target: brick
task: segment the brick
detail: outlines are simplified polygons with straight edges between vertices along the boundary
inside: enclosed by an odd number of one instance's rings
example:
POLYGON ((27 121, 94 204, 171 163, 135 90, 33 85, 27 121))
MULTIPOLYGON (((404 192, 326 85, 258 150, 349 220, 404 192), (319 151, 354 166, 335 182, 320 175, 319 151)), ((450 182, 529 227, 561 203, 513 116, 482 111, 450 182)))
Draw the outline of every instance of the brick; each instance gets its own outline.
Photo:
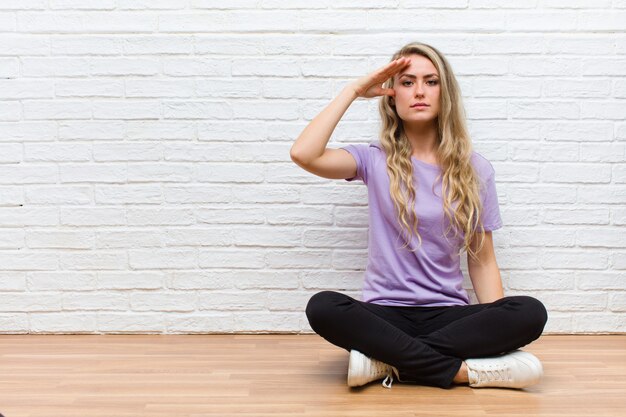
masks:
POLYGON ((97 204, 157 204, 162 202, 163 199, 160 185, 96 185, 95 190, 95 199, 97 204))
POLYGON ((162 225, 190 225, 194 223, 194 218, 192 208, 162 208, 128 208, 126 218, 129 226, 147 226, 151 225, 155 226, 162 225))
POLYGON ((574 230, 551 227, 542 229, 537 228, 519 229, 510 230, 509 242, 511 246, 519 246, 530 247, 534 246, 545 247, 571 247, 575 245, 576 241, 576 231, 574 230))
POLYGON ((130 267, 134 269, 170 269, 193 268, 197 267, 198 263, 198 259, 197 250, 193 249, 168 249, 148 250, 138 249, 138 250, 128 250, 130 267))
POLYGON ((198 313, 191 313, 181 314, 171 313, 166 316, 166 321, 167 333, 181 333, 185 334, 202 333, 230 333, 232 328, 236 328, 234 316, 231 312, 225 313, 219 312, 200 312, 198 313))
POLYGON ((299 202, 300 197, 298 192, 300 189, 296 187, 281 186, 275 185, 249 185, 242 184, 231 186, 233 201, 239 203, 294 203, 299 202))
POLYGON ((341 270, 365 270, 367 263, 367 249, 344 250, 340 249, 334 249, 330 266, 333 268, 341 270))
POLYGON ((120 98, 124 96, 124 85, 122 80, 110 80, 88 79, 84 80, 58 81, 55 85, 55 90, 57 97, 107 97, 120 98))
MULTIPOLYGON (((9 272, 0 272, 0 291, 4 292, 17 291, 17 292, 26 290, 26 272, 7 271, 9 272)), ((0 329, 4 329, 1 325, 0 329)))
MULTIPOLYGON (((29 292, 21 293, 14 293, 0 294, 0 312, 44 312, 48 311, 61 310, 61 305, 60 294, 40 293, 29 292)), ((32 316, 37 316, 37 314, 33 314, 32 316)))
POLYGON ((117 37, 108 36, 66 35, 52 35, 50 38, 50 50, 52 55, 96 55, 100 56, 105 55, 119 55, 123 52, 122 45, 122 40, 117 37))
POLYGON ((4 187, 0 186, 0 206, 18 206, 23 205, 25 201, 23 192, 22 187, 4 187))
POLYGON ((323 228, 307 228, 302 235, 302 242, 305 247, 338 248, 367 248, 368 240, 368 229, 346 228, 323 228))
POLYGON ((592 313, 578 314, 573 317, 573 331, 577 333, 613 333, 626 331, 626 315, 613 313, 614 314, 597 312, 598 313, 592 313))
POLYGON ((565 268, 570 269, 604 269, 608 267, 608 255, 605 251, 583 250, 572 250, 568 251, 550 250, 542 250, 540 257, 540 264, 543 269, 561 269, 565 268))
POLYGON ((160 163, 156 164, 136 163, 128 163, 128 177, 127 179, 129 183, 136 182, 191 182, 193 175, 193 167, 186 164, 174 164, 160 163))
POLYGON ((97 314, 97 327, 98 331, 102 332, 118 334, 153 333, 161 333, 165 332, 165 324, 161 313, 136 313, 138 312, 126 313, 103 312, 97 314))
POLYGON ((229 119, 233 117, 233 113, 231 108, 227 103, 220 101, 182 101, 178 102, 170 101, 163 101, 163 116, 167 119, 206 119, 207 117, 221 119, 229 119))
POLYGON ((126 135, 129 140, 157 140, 161 139, 174 140, 187 140, 195 138, 195 130, 193 125, 187 122, 175 122, 158 120, 150 121, 145 121, 126 121, 126 135))
POLYGON ((122 231, 101 231, 96 232, 96 247, 99 249, 108 249, 150 247, 159 247, 163 246, 161 232, 155 231, 131 230, 124 230, 122 231))
MULTIPOLYGON (((26 247, 25 242, 25 230, 4 229, 0 229, 0 249, 22 249, 26 247)), ((0 286, 1 289, 1 283, 0 286)))
POLYGON ((33 35, 23 35, 3 34, 4 46, 0 52, 0 56, 12 56, 27 55, 31 56, 38 55, 48 55, 50 51, 50 41, 47 36, 33 35))
POLYGON ((198 295, 193 292, 184 293, 180 292, 173 293, 171 292, 156 292, 152 293, 142 292, 136 292, 131 295, 130 300, 132 311, 158 311, 162 312, 167 311, 192 311, 196 309, 198 295))
POLYGON ((612 228, 601 227, 592 229, 587 228, 577 230, 577 236, 576 240, 579 247, 584 247, 623 248, 626 248, 626 230, 623 228, 612 228))
POLYGON ((22 110, 20 105, 18 101, 7 101, 3 102, 0 102, 0 121, 17 121, 22 119, 22 110))
POLYGON ((99 101, 93 102, 93 117, 96 119, 119 119, 123 120, 142 119, 159 119, 161 112, 159 103, 150 101, 132 101, 128 100, 124 101, 99 101))
POLYGON ((199 254, 199 266, 202 268, 233 268, 237 269, 242 268, 264 268, 266 265, 264 252, 256 249, 243 248, 239 249, 217 248, 209 250, 200 249, 199 254))
POLYGON ((266 310, 266 306, 268 298, 268 292, 258 291, 239 291, 230 293, 218 291, 204 292, 198 295, 198 308, 201 310, 216 310, 220 311, 239 310, 266 310))
POLYGON ((229 289, 233 288, 231 280, 227 279, 228 275, 228 271, 208 271, 203 270, 199 271, 175 271, 170 274, 167 279, 167 286, 169 289, 182 290, 199 290, 222 289, 229 289))
POLYGON ((92 110, 91 106, 88 102, 76 101, 65 101, 55 100, 53 101, 23 101, 24 118, 27 120, 44 120, 67 119, 88 119, 92 117, 92 110))
POLYGON ((133 271, 98 271, 97 276, 97 285, 98 289, 118 290, 129 290, 140 289, 149 290, 163 288, 164 284, 164 273, 157 271, 141 271, 137 272, 133 271))
POLYGON ((94 247, 95 238, 93 232, 87 231, 60 231, 38 230, 33 230, 26 233, 26 244, 29 248, 42 249, 58 248, 59 249, 88 249, 94 247))
POLYGON ((626 290, 626 275, 620 272, 606 271, 600 271, 586 272, 582 271, 576 273, 577 288, 583 290, 626 290))
POLYGON ((187 97, 194 96, 195 92, 194 80, 164 79, 130 79, 125 81, 125 85, 126 97, 187 97))
POLYGON ((20 64, 17 58, 0 58, 0 78, 18 78, 20 71, 20 64))
POLYGON ((58 224, 59 220, 58 210, 56 208, 46 207, 42 208, 22 207, 15 207, 13 208, 0 208, 0 226, 9 227, 36 226, 54 226, 58 224))
POLYGON ((508 271, 508 276, 504 280, 509 288, 515 290, 524 290, 528 291, 541 290, 574 290, 575 278, 571 272, 563 273, 564 272, 541 271, 513 271, 508 271))
POLYGON ((126 164, 102 164, 86 163, 84 164, 69 164, 60 166, 60 178, 63 183, 91 182, 102 183, 119 183, 126 182, 128 177, 126 164))
POLYGON ((38 9, 42 10, 47 8, 47 0, 22 0, 18 2, 4 2, 0 5, 0 9, 5 10, 23 10, 38 9))
POLYGON ((561 122, 556 122, 548 123, 542 126, 546 141, 550 142, 554 141, 563 142, 605 142, 610 141, 613 135, 613 123, 609 122, 584 122, 571 122, 567 123, 561 122))
POLYGON ((82 292, 78 293, 68 292, 64 292, 62 296, 63 311, 99 311, 116 310, 127 311, 129 307, 129 294, 110 293, 103 291, 96 292, 82 292))
POLYGON ((611 167, 607 165, 597 164, 572 164, 550 163, 541 167, 541 181, 545 183, 609 183, 611 178, 611 167))
POLYGON ((96 289, 96 273, 73 272, 65 271, 59 272, 51 271, 49 272, 36 272, 28 273, 27 280, 28 289, 31 291, 88 291, 96 289))
POLYGON ((272 226, 268 227, 258 226, 248 226, 244 227, 238 227, 232 228, 233 239, 233 243, 239 247, 248 246, 279 247, 291 247, 300 245, 302 238, 302 231, 289 227, 272 226))
POLYGON ((197 76, 214 77, 221 76, 225 77, 231 75, 231 61, 224 59, 211 58, 163 58, 163 74, 168 76, 181 77, 197 76))
POLYGON ((543 293, 539 297, 546 307, 547 311, 602 311, 606 309, 608 300, 608 296, 606 293, 584 292, 571 292, 557 291, 559 292, 543 293))
POLYGON ((543 212, 543 217, 542 222, 548 224, 596 224, 601 225, 609 223, 609 209, 604 208, 592 209, 577 208, 575 209, 568 209, 546 208, 543 212))
POLYGON ((20 144, 14 144, 11 143, 7 144, 0 144, 0 163, 13 163, 20 162, 23 157, 23 146, 20 144))
POLYGON ((69 140, 92 140, 96 141, 107 140, 120 140, 124 138, 124 123, 120 121, 96 121, 88 120, 86 121, 60 121, 58 130, 60 139, 69 140))
POLYGON ((273 312, 258 312, 245 312, 235 315, 235 328, 243 332, 267 333, 286 332, 299 332, 302 326, 302 317, 304 313, 284 312, 279 313, 273 312))
POLYGON ((303 287, 307 289, 330 290, 338 289, 339 290, 351 290, 353 291, 360 290, 362 286, 363 276, 364 275, 362 271, 354 271, 311 270, 307 271, 304 271, 300 274, 303 287))
POLYGON ((169 185, 164 187, 165 201, 168 203, 220 203, 232 201, 232 189, 227 186, 175 186, 169 185))
POLYGON ((626 292, 622 292, 618 293, 610 294, 609 303, 609 307, 611 311, 622 312, 626 312, 626 292))
MULTIPOLYGON (((185 35, 180 36, 162 35, 132 35, 125 37, 122 41, 122 46, 124 54, 130 55, 161 54, 174 54, 189 55, 193 53, 194 37, 185 35)), ((146 7, 150 7, 153 2, 142 0, 146 7)), ((173 0, 178 6, 182 6, 178 0, 173 0)))
POLYGON ((195 216, 198 223, 221 224, 263 224, 267 217, 269 225, 274 223, 268 217, 267 211, 276 211, 259 207, 247 207, 217 208, 198 208, 195 212, 195 216))
POLYGON ((5 99, 43 98, 52 98, 54 95, 54 85, 51 81, 45 80, 22 80, 16 79, 14 80, 0 80, 0 98, 5 99))
POLYGON ((510 102, 509 113, 510 117, 517 119, 577 119, 581 116, 579 106, 575 103, 556 101, 546 101, 516 100, 510 102))
POLYGON ((3 250, 0 253, 0 262, 2 262, 2 269, 5 271, 44 271, 57 269, 59 263, 57 254, 46 252, 38 252, 34 251, 22 252, 3 250))
POLYGON ((21 73, 23 77, 85 77, 89 75, 91 65, 90 60, 79 57, 33 57, 35 58, 24 57, 21 61, 21 73))
POLYGON ((115 0, 50 0, 50 8, 54 10, 58 9, 61 10, 73 10, 77 9, 92 10, 111 10, 115 9, 115 0))
POLYGON ((165 246, 227 246, 234 243, 233 232, 226 228, 208 228, 204 229, 194 228, 186 228, 174 229, 171 228, 167 229, 164 238, 165 246))
POLYGON ((0 314, 0 333, 15 334, 24 334, 28 333, 29 329, 29 322, 28 318, 29 314, 23 313, 9 313, 7 314, 0 314))
POLYGON ((626 186, 616 185, 595 185, 587 184, 578 186, 578 194, 577 203, 588 204, 626 204, 626 186))
POLYGON ((72 161, 79 162, 90 161, 91 157, 91 145, 87 144, 57 143, 28 143, 24 144, 25 156, 23 160, 37 162, 65 162, 72 161))
POLYGON ((122 208, 109 207, 111 208, 101 207, 91 207, 87 208, 60 208, 60 220, 61 224, 71 226, 120 226, 126 224, 125 214, 125 210, 122 208))
POLYGON ((84 251, 62 252, 60 255, 60 264, 63 269, 72 270, 122 270, 128 268, 127 254, 123 251, 84 251))
POLYGON ((163 154, 163 145, 156 143, 107 143, 103 144, 93 144, 93 159, 98 162, 127 161, 157 161, 161 159, 163 154))
MULTIPOLYGON (((280 207, 274 206, 267 206, 262 210, 267 220, 268 224, 281 225, 331 225, 333 221, 332 211, 332 207, 304 207, 298 206, 292 207, 288 210, 279 210, 280 207)), ((344 224, 343 220, 348 218, 348 212, 344 217, 335 210, 335 220, 338 226, 352 226, 357 224, 344 224)), ((365 214, 365 221, 367 221, 367 212, 360 212, 355 214, 356 209, 349 214, 350 220, 355 221, 354 218, 361 219, 365 214)), ((360 224, 362 227, 367 224, 360 224)))
POLYGON ((208 164, 204 163, 199 163, 195 165, 196 167, 196 174, 195 179, 199 182, 226 183, 262 183, 265 177, 264 172, 264 167, 257 164, 243 164, 225 163, 221 164, 217 163, 208 164))
POLYGON ((30 331, 33 333, 67 333, 71 334, 78 333, 95 333, 97 326, 98 312, 88 313, 78 311, 76 312, 66 312, 42 313, 35 315, 31 315, 30 320, 30 331))

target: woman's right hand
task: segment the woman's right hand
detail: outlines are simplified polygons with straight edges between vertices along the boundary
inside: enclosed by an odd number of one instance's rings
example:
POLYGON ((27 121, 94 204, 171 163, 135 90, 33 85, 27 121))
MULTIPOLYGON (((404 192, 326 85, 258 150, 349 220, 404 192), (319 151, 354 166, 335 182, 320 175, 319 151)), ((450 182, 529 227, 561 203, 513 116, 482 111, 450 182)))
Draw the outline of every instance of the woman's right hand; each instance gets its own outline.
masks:
POLYGON ((401 57, 374 71, 367 75, 362 77, 355 81, 350 85, 358 97, 371 98, 384 95, 394 96, 395 92, 392 88, 383 88, 382 84, 390 78, 392 77, 403 68, 410 64, 411 60, 407 57, 401 57))

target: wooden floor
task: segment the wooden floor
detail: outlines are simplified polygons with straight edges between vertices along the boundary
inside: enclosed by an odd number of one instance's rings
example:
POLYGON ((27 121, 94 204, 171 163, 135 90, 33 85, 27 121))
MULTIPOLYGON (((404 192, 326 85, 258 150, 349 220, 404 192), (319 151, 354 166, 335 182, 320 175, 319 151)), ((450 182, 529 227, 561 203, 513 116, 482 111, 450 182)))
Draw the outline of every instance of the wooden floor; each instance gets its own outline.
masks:
POLYGON ((354 390, 346 386, 347 352, 328 343, 316 335, 0 335, 0 412, 6 417, 100 416, 105 417, 144 416, 166 417, 237 416, 395 416, 549 416, 626 417, 626 335, 566 336, 546 335, 523 349, 533 353, 543 361, 545 373, 542 383, 524 390, 486 388, 474 389, 464 386, 445 389, 397 383, 390 389, 383 388, 378 382, 354 390))

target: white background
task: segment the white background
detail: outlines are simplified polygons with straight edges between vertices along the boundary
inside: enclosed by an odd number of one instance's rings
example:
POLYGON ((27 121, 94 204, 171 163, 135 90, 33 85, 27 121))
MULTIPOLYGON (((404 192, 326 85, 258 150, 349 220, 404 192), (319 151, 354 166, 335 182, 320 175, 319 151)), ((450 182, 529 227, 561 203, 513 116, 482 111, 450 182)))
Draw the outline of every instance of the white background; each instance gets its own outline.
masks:
MULTIPOLYGON (((527 294, 539 298, 549 308, 548 332, 623 332, 626 327, 626 0, 561 1, 380 1, 34 0, 1 0, 0 13, 0 333, 131 332, 197 333, 202 332, 311 331, 303 311, 310 295, 327 288, 359 297, 367 253, 367 187, 362 183, 318 178, 294 165, 288 149, 308 122, 328 104, 347 82, 383 66, 403 44, 417 40, 434 46, 447 56, 461 85, 475 149, 493 163, 504 228, 493 232, 506 295, 527 294)), ((377 100, 358 99, 338 125, 328 146, 374 141, 378 133, 377 100)))

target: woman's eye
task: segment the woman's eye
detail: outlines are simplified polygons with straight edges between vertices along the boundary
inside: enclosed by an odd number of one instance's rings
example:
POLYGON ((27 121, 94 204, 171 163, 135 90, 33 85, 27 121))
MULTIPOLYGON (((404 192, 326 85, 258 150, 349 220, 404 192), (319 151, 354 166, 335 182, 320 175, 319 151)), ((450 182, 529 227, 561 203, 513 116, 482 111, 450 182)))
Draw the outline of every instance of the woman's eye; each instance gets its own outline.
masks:
MULTIPOLYGON (((431 80, 427 82, 430 84, 428 85, 437 85, 438 83, 439 82, 435 80, 431 80)), ((412 81, 405 81, 401 84, 405 86, 408 84, 406 83, 412 83, 412 81)))

